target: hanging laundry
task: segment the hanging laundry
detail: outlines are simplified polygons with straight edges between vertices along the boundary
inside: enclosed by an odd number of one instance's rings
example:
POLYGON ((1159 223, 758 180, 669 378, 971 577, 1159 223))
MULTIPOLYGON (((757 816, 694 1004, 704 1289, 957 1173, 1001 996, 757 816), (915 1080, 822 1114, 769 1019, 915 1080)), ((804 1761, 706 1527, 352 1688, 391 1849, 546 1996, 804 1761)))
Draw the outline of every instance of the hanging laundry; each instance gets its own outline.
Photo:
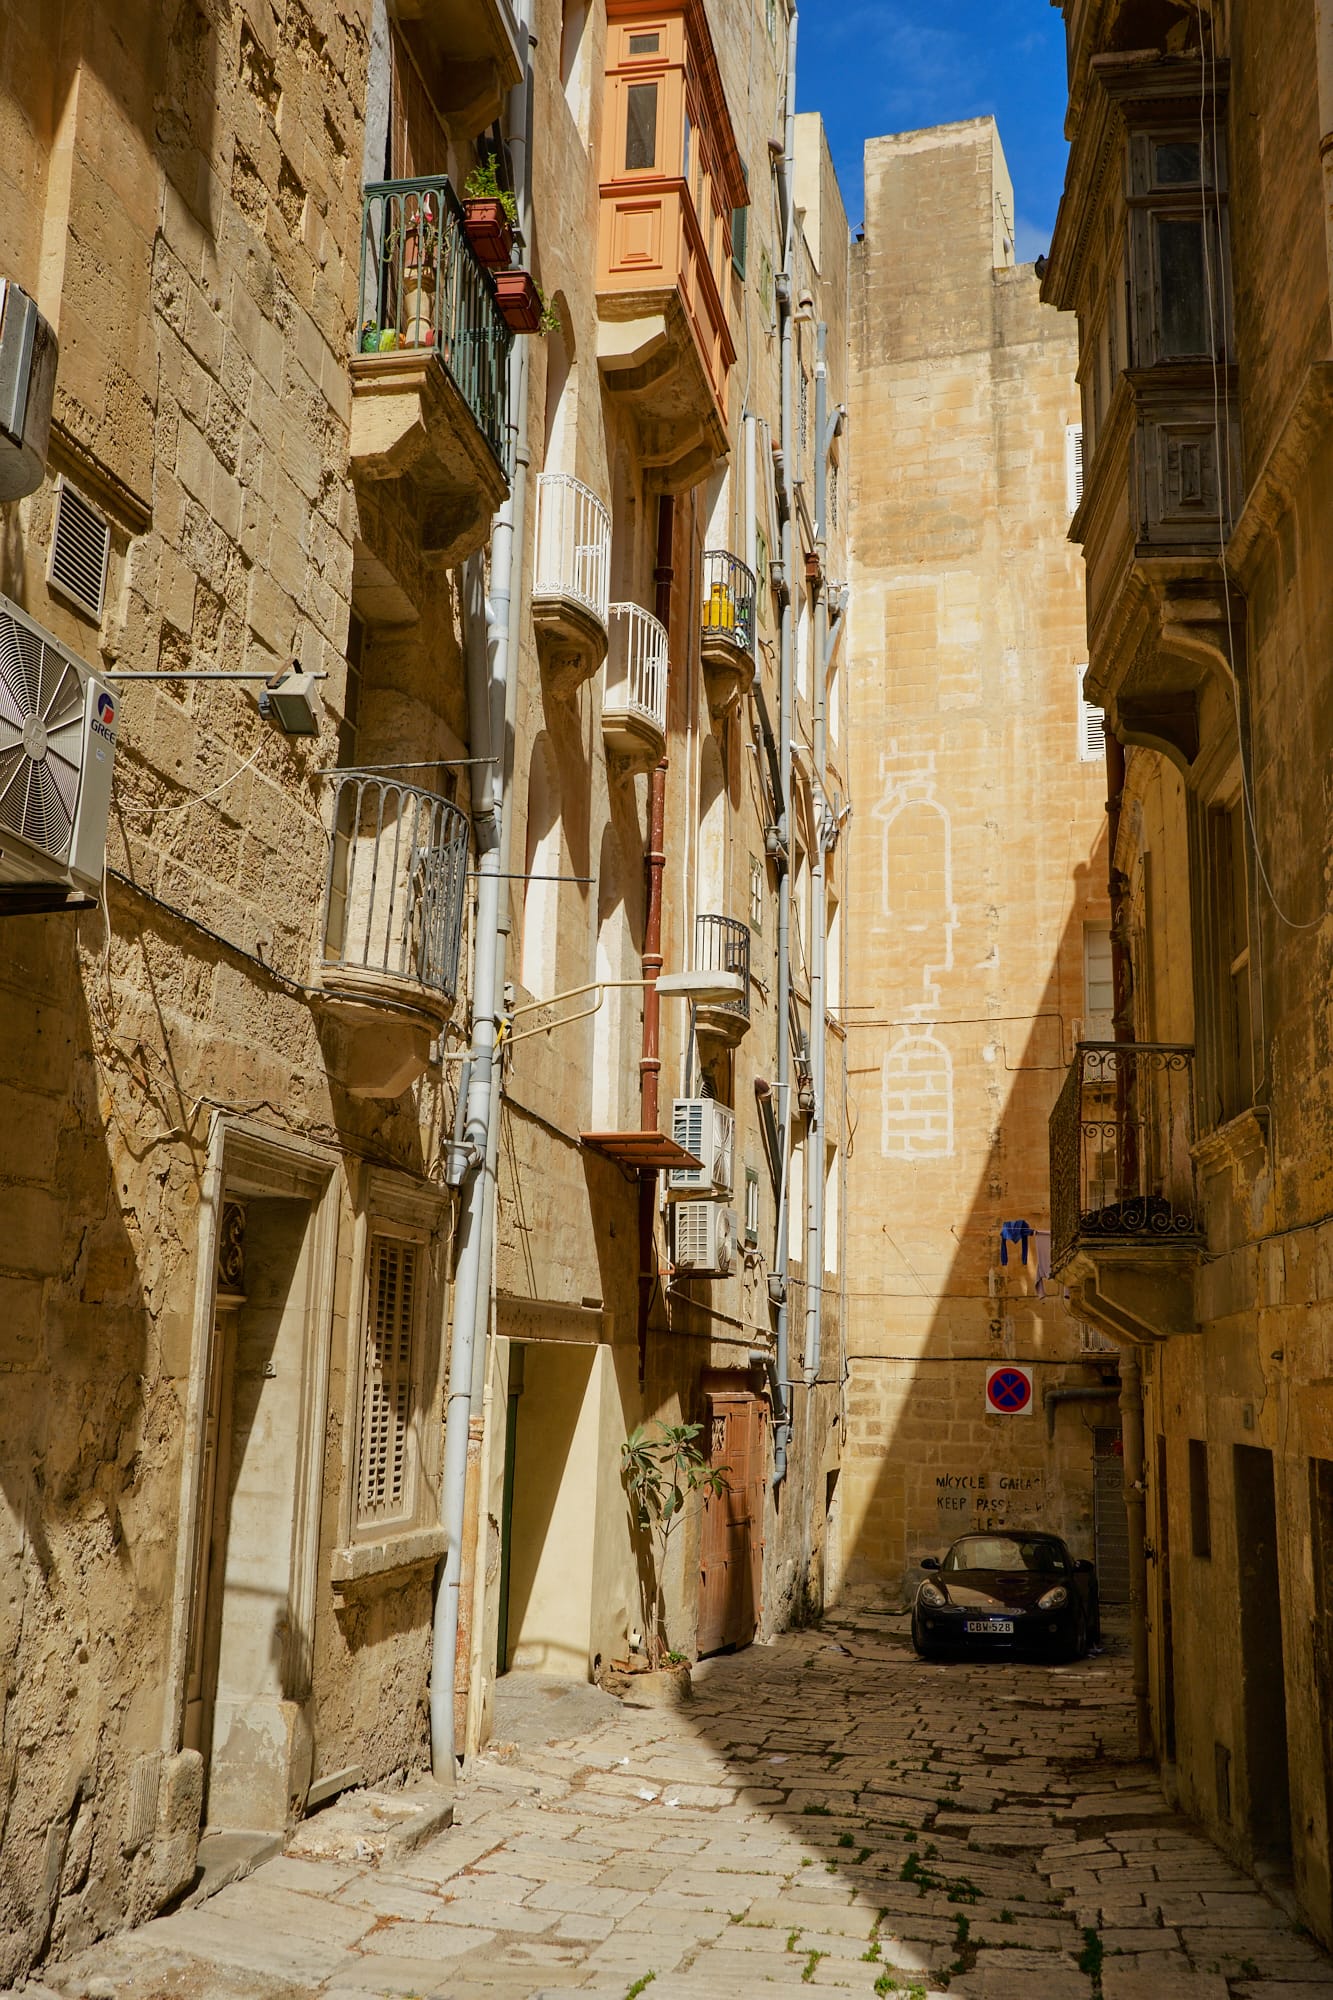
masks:
POLYGON ((1051 1232, 1047 1230, 1034 1230, 1036 1269, 1035 1292, 1038 1297, 1046 1298, 1046 1285, 1051 1275, 1051 1232))
POLYGON ((1021 1245, 1021 1261, 1026 1266, 1028 1259, 1028 1241, 1036 1233, 1030 1224, 1024 1219, 1002 1222, 1000 1230, 1000 1260, 1002 1265, 1008 1266, 1008 1246, 1011 1242, 1021 1245))

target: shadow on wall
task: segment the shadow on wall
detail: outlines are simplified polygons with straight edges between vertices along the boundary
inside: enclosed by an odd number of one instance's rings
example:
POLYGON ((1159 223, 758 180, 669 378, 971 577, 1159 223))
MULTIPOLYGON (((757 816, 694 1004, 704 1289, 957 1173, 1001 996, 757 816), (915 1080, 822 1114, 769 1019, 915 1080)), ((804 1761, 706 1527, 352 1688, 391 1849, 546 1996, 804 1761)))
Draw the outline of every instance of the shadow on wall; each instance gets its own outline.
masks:
POLYGON ((1021 1054, 1010 1056, 1000 1024, 972 1062, 962 1060, 950 1029, 856 1020, 850 1026, 852 1089, 863 1105, 858 1144, 882 1151, 880 1217, 861 1219, 864 1252, 849 1281, 849 1446, 844 1466, 843 1573, 850 1587, 880 1585, 893 1603, 918 1580, 917 1561, 975 1526, 1008 1523, 1049 1529, 1066 1537, 1077 1555, 1093 1555, 1093 1429, 1119 1426, 1113 1399, 1063 1404, 1050 1438, 1042 1404, 1046 1388, 1102 1388, 1115 1356, 1080 1357, 1059 1284, 1037 1298, 1035 1250, 1009 1246, 1007 1267, 1000 1262, 1000 1224, 1022 1218, 1036 1229, 1049 1229, 1048 1120, 1068 1067, 1074 996, 1083 993, 1083 910, 1105 880, 1105 835, 1088 863, 1073 872, 1075 918, 1066 925, 1021 1054), (984 1384, 989 1367, 1007 1360, 1032 1363, 1032 1398, 1024 1415, 988 1415, 984 1384), (992 1138, 970 1194, 961 1188, 954 1134, 990 1131, 992 1138), (902 1163, 896 1190, 889 1174, 894 1161, 902 1163), (914 1065, 901 1061, 908 1038, 914 1065))
MULTIPOLYGON (((76 1897, 79 1941, 135 1907, 151 1865, 148 1843, 129 1860, 120 1849, 127 1802, 107 1793, 125 1780, 135 1753, 157 1747, 160 1718, 123 1698, 126 1689, 158 1686, 167 1643, 183 1380, 188 1364, 188 1329, 149 1321, 187 1250, 174 1236, 170 1217, 194 1212, 198 1189, 188 1164, 163 1152, 140 1205, 141 1151, 179 1118, 168 1075, 149 1079, 137 1056, 117 1048, 101 1018, 95 1028, 77 979, 74 924, 67 918, 8 918, 4 930, 8 1000, 0 1075, 3 1117, 0 1278, 0 1369, 7 1381, 0 1414, 0 1745, 0 1980, 7 1980, 48 1945, 59 1946, 76 1897), (105 1062, 137 1074, 134 1126, 106 1121, 105 1062)), ((86 942, 100 943, 101 919, 84 919, 86 942)))

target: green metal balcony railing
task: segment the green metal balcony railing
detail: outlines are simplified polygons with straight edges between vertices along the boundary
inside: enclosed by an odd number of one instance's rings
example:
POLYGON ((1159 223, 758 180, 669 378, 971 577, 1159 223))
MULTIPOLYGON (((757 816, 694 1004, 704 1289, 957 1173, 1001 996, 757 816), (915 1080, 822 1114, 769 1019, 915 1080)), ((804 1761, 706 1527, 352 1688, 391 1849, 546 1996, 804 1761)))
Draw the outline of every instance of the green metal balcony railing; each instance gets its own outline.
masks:
POLYGON ((446 176, 372 184, 364 190, 357 352, 370 353, 424 348, 433 350, 459 390, 498 462, 508 470, 508 359, 514 335, 501 316, 490 277, 467 243, 462 209, 446 176))

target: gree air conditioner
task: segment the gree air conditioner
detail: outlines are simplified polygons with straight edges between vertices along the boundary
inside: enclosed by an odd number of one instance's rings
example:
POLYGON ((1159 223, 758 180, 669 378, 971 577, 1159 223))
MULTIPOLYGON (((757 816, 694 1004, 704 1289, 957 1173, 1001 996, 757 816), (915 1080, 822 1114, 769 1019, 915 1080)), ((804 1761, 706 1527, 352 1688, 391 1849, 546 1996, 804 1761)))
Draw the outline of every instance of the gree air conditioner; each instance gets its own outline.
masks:
POLYGON ((26 496, 39 488, 45 475, 58 352, 56 336, 27 293, 13 281, 0 279, 0 500, 7 501, 26 496))
POLYGON ((733 1185, 735 1114, 731 1108, 711 1098, 682 1098, 674 1100, 672 1134, 675 1142, 704 1164, 698 1169, 679 1167, 669 1170, 668 1189, 671 1194, 731 1193, 733 1185))
POLYGON ((674 1228, 674 1262, 677 1273, 701 1276, 728 1276, 736 1265, 738 1230, 736 1211, 719 1201, 708 1199, 677 1202, 673 1208, 674 1228))
POLYGON ((117 697, 74 654, 6 598, 0 595, 0 885, 82 892, 95 899, 101 888, 117 728, 117 697))

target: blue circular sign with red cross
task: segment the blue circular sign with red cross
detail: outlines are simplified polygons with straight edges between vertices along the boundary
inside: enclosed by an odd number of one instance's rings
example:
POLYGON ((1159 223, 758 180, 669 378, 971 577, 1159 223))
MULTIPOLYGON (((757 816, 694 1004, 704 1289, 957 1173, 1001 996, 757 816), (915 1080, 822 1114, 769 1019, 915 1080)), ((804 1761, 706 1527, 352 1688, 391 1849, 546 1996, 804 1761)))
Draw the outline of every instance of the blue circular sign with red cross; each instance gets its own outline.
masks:
POLYGON ((986 1380, 986 1410, 990 1414, 1012 1415, 1028 1413, 1032 1406, 1033 1378, 1029 1370, 1016 1364, 1003 1364, 989 1369, 986 1380))

